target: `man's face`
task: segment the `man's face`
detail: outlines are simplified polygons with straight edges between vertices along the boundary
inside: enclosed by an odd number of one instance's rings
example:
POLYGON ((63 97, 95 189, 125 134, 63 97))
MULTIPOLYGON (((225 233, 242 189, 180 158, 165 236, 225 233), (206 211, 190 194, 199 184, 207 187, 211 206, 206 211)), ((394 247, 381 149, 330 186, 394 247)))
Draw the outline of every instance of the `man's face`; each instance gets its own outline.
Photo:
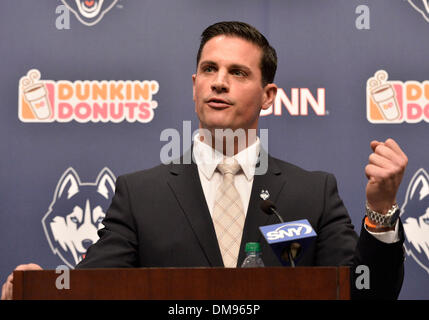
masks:
POLYGON ((261 108, 266 109, 272 104, 276 93, 276 86, 272 84, 262 87, 260 63, 262 54, 262 50, 251 42, 237 37, 221 35, 209 40, 203 48, 197 69, 197 73, 193 75, 193 97, 197 114, 200 121, 200 127, 213 131, 213 129, 257 129, 259 115, 261 108))

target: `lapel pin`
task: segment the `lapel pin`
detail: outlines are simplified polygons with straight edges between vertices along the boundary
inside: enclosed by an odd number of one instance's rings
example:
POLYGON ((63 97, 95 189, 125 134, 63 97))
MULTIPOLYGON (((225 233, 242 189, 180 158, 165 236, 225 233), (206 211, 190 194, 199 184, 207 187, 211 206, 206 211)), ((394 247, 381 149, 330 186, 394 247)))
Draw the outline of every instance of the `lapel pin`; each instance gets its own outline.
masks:
POLYGON ((270 196, 268 190, 266 190, 262 189, 260 194, 260 198, 264 200, 267 200, 270 196))

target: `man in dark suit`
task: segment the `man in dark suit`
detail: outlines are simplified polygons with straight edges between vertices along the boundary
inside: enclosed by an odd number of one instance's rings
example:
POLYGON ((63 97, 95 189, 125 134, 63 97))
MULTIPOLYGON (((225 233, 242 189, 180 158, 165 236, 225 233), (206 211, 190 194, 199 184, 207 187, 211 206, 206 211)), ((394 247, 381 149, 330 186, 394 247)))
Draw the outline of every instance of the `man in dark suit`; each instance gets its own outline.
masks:
MULTIPOLYGON (((395 211, 396 196, 408 159, 393 139, 370 142, 373 153, 365 170, 369 181, 366 189, 368 218, 363 223, 360 238, 355 232, 349 216, 339 196, 334 175, 322 172, 309 172, 288 163, 269 156, 265 157, 267 170, 263 175, 255 174, 258 160, 260 165, 264 154, 259 139, 250 133, 257 129, 260 110, 269 108, 275 98, 277 87, 273 82, 277 63, 276 53, 261 33, 251 26, 240 22, 223 22, 208 27, 203 33, 197 59, 197 70, 193 77, 193 95, 196 111, 200 121, 200 133, 196 138, 192 149, 193 161, 187 164, 190 154, 186 154, 177 162, 118 177, 114 197, 103 222, 105 227, 99 231, 100 240, 89 248, 85 258, 75 268, 146 267, 223 267, 239 267, 244 259, 244 247, 247 242, 261 242, 263 260, 266 266, 279 266, 280 263, 260 234, 258 226, 276 223, 275 217, 265 215, 259 208, 261 191, 266 189, 286 222, 307 218, 317 233, 317 238, 303 254, 297 266, 329 266, 350 265, 352 276, 357 265, 367 265, 371 272, 371 289, 359 291, 352 285, 352 297, 397 298, 403 281, 403 231, 401 221, 391 214, 395 211), (244 143, 215 135, 218 129, 243 130, 246 139, 244 143), (234 226, 234 232, 221 224, 224 216, 233 211, 237 213, 229 224, 234 226), (231 160, 237 170, 224 169, 223 164, 231 160), (231 197, 223 207, 225 195, 231 197), (227 191, 219 192, 226 185, 227 191)), ((11 291, 9 278, 2 290, 6 297, 11 291)))

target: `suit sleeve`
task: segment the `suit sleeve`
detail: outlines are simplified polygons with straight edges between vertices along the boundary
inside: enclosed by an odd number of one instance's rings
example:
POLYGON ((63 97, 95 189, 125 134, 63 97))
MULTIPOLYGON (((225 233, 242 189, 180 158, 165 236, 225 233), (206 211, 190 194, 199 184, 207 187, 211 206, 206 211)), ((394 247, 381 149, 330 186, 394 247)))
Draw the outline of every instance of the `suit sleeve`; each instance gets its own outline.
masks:
POLYGON ((352 297, 356 299, 397 299, 399 295, 402 286, 404 275, 404 253, 403 244, 405 237, 402 223, 399 220, 399 241, 394 243, 385 243, 377 239, 366 230, 362 220, 361 234, 357 246, 354 259, 354 269, 359 265, 364 265, 368 267, 370 273, 369 290, 358 290, 355 284, 361 274, 352 274, 352 297))
POLYGON ((335 177, 328 173, 325 177, 323 212, 318 222, 317 229, 317 251, 315 265, 322 266, 352 266, 354 254, 358 238, 358 236, 355 231, 349 215, 338 193, 337 185, 335 177))
POLYGON ((399 226, 399 235, 400 241, 391 244, 387 244, 377 239, 365 230, 362 222, 361 232, 359 238, 354 230, 348 213, 338 193, 336 180, 333 175, 327 174, 325 184, 325 190, 324 211, 320 219, 318 226, 317 254, 316 265, 350 266, 351 294, 352 299, 397 299, 402 285, 404 273, 403 264, 404 259, 403 248, 404 237, 402 223, 399 226), (355 272, 358 265, 364 265, 368 267, 370 276, 369 289, 357 289, 356 282, 360 274, 355 272))
POLYGON ((103 221, 104 228, 98 231, 99 239, 95 244, 88 248, 86 256, 76 267, 76 269, 97 268, 115 268, 138 267, 137 255, 138 245, 136 226, 132 212, 126 180, 124 177, 118 177, 116 182, 115 195, 103 221))

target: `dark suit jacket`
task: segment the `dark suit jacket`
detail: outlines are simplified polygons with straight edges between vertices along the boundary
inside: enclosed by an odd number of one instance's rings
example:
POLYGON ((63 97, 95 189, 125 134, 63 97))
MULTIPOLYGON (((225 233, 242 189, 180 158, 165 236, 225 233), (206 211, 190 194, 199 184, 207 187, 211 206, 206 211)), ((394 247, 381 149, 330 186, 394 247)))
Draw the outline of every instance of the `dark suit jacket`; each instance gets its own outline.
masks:
MULTIPOLYGON (((222 267, 223 263, 214 228, 199 178, 197 165, 170 164, 118 177, 116 183, 116 191, 103 223, 105 227, 99 231, 100 240, 89 248, 85 259, 78 264, 76 268, 165 267, 222 267)), ((260 210, 260 191, 265 188, 285 221, 307 219, 316 231, 318 237, 303 254, 297 266, 351 266, 352 298, 368 297, 373 298, 397 298, 402 285, 403 275, 403 230, 400 224, 400 235, 401 241, 393 244, 385 244, 374 238, 363 227, 359 238, 355 232, 349 216, 338 194, 336 181, 333 175, 322 172, 308 172, 293 165, 268 156, 268 172, 264 175, 255 175, 237 265, 240 266, 245 256, 244 247, 247 242, 261 242, 263 260, 266 266, 282 266, 260 233, 258 226, 278 223, 275 216, 268 216, 260 210), (355 273, 354 267, 363 264, 370 268, 370 290, 356 290, 354 285, 355 273)))

